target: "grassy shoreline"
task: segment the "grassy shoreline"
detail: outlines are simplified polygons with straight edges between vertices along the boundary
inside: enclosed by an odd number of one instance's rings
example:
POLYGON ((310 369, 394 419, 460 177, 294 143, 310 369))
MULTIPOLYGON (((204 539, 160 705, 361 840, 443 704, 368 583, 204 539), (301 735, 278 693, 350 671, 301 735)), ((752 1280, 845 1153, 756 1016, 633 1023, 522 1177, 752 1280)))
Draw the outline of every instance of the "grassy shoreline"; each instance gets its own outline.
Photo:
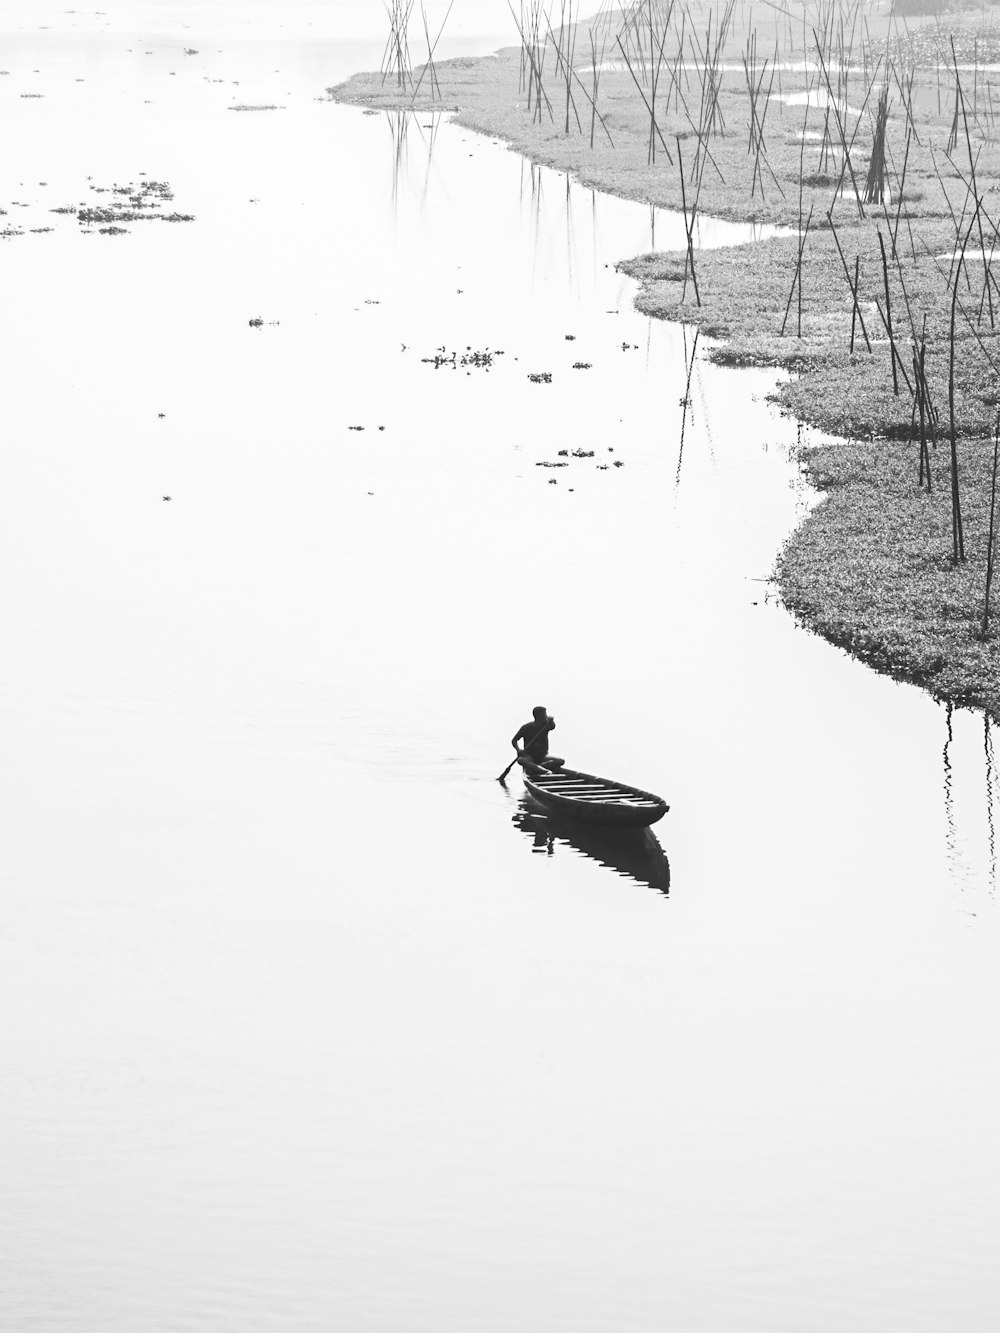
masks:
POLYGON ((793 370, 773 395, 785 411, 855 443, 803 452, 802 466, 823 497, 777 558, 776 578, 785 602, 805 624, 883 672, 918 683, 942 698, 983 707, 1000 719, 1000 678, 992 636, 981 638, 992 459, 990 435, 1000 397, 1000 292, 990 268, 1000 212, 1000 127, 994 133, 993 88, 977 62, 1000 55, 1000 37, 979 14, 951 23, 959 61, 972 51, 975 102, 970 130, 965 89, 955 98, 956 71, 942 70, 942 32, 928 21, 901 31, 870 5, 865 30, 895 54, 882 143, 888 198, 881 206, 856 199, 849 173, 861 184, 878 149, 872 100, 882 55, 847 56, 842 38, 835 99, 816 106, 818 74, 795 57, 795 31, 781 34, 779 17, 753 34, 735 30, 712 92, 713 132, 705 130, 705 71, 684 72, 682 55, 675 65, 674 97, 660 98, 655 128, 637 79, 622 67, 602 71, 596 99, 603 127, 581 92, 595 77, 578 61, 571 85, 576 113, 565 107, 565 87, 550 73, 552 116, 529 108, 521 48, 435 65, 441 95, 432 99, 426 77, 416 97, 376 74, 359 75, 328 92, 334 99, 374 109, 449 110, 461 125, 499 140, 535 162, 568 172, 585 185, 635 200, 706 214, 790 229, 756 244, 694 253, 697 299, 684 252, 661 252, 623 259, 618 267, 640 283, 635 305, 649 315, 697 324, 719 342, 711 356, 722 363, 768 365, 793 370), (936 418, 936 447, 930 446, 931 486, 919 486, 914 353, 923 343, 925 386, 936 418), (953 402, 966 559, 953 563, 949 431, 953 402), (766 105, 766 139, 753 152, 754 84, 766 77, 782 92, 766 105), (750 40, 776 44, 779 69, 761 77, 750 40), (964 240, 967 247, 957 282, 952 256, 964 240), (691 115, 702 78, 702 114, 691 115), (650 162, 653 127, 658 159, 650 162), (857 305, 849 283, 858 274, 857 305))

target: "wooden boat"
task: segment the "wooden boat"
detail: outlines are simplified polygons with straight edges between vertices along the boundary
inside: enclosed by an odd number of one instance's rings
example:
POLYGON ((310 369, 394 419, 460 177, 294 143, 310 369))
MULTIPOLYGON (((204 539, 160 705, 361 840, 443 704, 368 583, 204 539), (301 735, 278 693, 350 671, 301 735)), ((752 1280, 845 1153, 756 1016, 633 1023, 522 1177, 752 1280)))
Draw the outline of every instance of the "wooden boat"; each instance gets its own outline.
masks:
POLYGON ((645 828, 661 819, 670 808, 661 798, 652 793, 618 782, 567 768, 550 770, 522 759, 525 789, 542 806, 560 815, 609 828, 645 828))

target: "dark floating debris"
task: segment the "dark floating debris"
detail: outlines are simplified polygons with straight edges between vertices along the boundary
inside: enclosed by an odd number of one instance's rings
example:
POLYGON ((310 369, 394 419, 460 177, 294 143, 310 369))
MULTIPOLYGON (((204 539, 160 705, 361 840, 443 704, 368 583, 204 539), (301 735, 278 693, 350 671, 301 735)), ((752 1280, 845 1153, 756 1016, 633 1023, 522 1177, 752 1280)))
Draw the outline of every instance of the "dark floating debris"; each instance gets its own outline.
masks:
POLYGON ((574 362, 572 368, 579 370, 588 369, 592 368, 592 363, 582 362, 574 362))
POLYGON ((594 457, 594 451, 588 451, 581 448, 576 448, 572 450, 564 449, 558 451, 560 457, 566 457, 570 456, 578 458, 590 458, 594 457))
POLYGON ((255 328, 259 328, 263 327, 264 322, 262 317, 254 317, 249 320, 249 326, 255 328))
POLYGON ((475 350, 469 347, 460 355, 457 351, 447 352, 445 348, 441 347, 435 350, 434 356, 421 358, 423 364, 432 364, 436 370, 449 365, 452 369, 473 367, 488 370, 493 366, 494 358, 504 354, 502 350, 475 350))
POLYGON ((621 350, 625 351, 630 350, 638 350, 638 344, 630 344, 624 341, 621 345, 621 350))
POLYGON ((576 340, 576 335, 568 334, 564 336, 566 341, 572 341, 576 340))
POLYGON ((546 461, 538 461, 535 465, 539 467, 550 468, 563 468, 568 466, 568 463, 564 462, 546 461))
POLYGON ((33 234, 42 234, 53 231, 53 228, 51 227, 41 227, 30 229, 33 234))
POLYGON ((185 56, 193 56, 199 54, 198 50, 193 48, 185 48, 183 52, 185 56))
POLYGON ((552 383, 552 374, 549 372, 541 372, 539 373, 528 373, 528 380, 534 383, 552 383))
POLYGON ((349 425, 348 428, 349 430, 357 432, 363 432, 366 428, 362 425, 349 425))
POLYGON ((169 495, 165 495, 162 497, 163 501, 169 501, 173 498, 169 495))
POLYGON ((99 233, 105 235, 120 235, 129 234, 127 228, 114 225, 106 227, 98 228, 99 233))
POLYGON ((39 99, 44 97, 44 94, 40 93, 21 93, 19 96, 23 99, 39 99))

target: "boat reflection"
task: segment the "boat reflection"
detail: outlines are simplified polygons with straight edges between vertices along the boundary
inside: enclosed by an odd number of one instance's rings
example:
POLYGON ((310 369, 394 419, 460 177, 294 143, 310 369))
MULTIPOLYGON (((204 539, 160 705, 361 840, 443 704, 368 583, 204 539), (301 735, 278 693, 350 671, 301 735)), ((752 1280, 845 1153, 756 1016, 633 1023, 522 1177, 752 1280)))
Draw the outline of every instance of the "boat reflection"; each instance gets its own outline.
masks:
POLYGON ((512 823, 533 841, 533 852, 552 856, 560 846, 570 847, 583 856, 590 857, 623 877, 651 887, 665 896, 669 895, 670 871, 668 859, 656 836, 650 829, 608 831, 591 828, 576 821, 563 818, 544 810, 527 796, 522 796, 512 817, 512 823))

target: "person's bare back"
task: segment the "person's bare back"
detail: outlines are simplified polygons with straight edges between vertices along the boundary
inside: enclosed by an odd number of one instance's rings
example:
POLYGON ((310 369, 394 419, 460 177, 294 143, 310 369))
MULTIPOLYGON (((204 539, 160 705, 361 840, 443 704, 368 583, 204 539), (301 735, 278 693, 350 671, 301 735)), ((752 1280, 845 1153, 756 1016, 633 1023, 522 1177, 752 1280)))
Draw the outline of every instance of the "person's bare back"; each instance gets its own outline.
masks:
POLYGON ((540 764, 544 762, 548 755, 548 735, 556 726, 554 719, 549 717, 544 707, 538 706, 533 709, 533 720, 522 725, 513 738, 511 742, 518 754, 540 764))

